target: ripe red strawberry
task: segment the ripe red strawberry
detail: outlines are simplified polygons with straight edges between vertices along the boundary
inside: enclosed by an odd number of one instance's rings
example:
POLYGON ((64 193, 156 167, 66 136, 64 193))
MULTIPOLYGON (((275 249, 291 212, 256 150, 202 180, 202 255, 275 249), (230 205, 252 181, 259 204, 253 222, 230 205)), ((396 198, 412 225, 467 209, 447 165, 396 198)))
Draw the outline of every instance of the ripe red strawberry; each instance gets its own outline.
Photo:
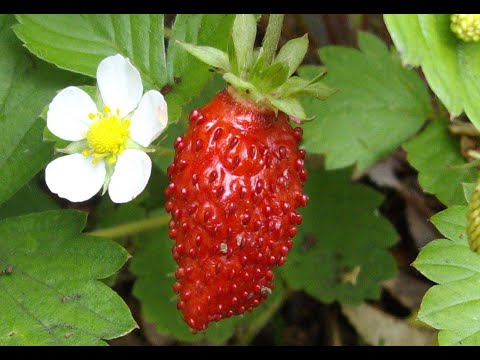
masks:
POLYGON ((169 198, 166 207, 173 217, 170 223, 170 237, 177 241, 171 252, 179 266, 175 274, 178 281, 173 288, 180 296, 178 306, 190 328, 203 330, 213 321, 250 311, 264 301, 273 288, 273 265, 283 265, 302 218, 294 209, 307 204, 307 196, 303 194, 302 185, 308 175, 303 167, 305 152, 297 147, 303 135, 301 128, 292 129, 285 114, 279 113, 277 117, 271 109, 259 108, 256 104, 235 98, 227 89, 216 96, 210 104, 192 112, 190 126, 184 137, 179 137, 175 143, 176 157, 168 171, 171 181, 165 193, 169 198))
POLYGON ((300 94, 325 98, 332 91, 317 82, 318 78, 308 81, 295 77, 289 79, 305 54, 308 42, 305 37, 292 40, 291 47, 301 54, 289 54, 283 61, 281 54, 273 62, 273 54, 268 55, 268 50, 261 50, 257 55, 245 48, 249 41, 236 41, 235 36, 249 38, 252 48, 256 27, 253 15, 237 15, 233 28, 235 50, 228 55, 210 48, 181 44, 186 50, 208 63, 224 74, 224 79, 232 85, 221 92, 207 105, 191 112, 189 127, 185 135, 175 141, 175 158, 167 171, 170 181, 165 193, 167 197, 166 210, 172 214, 169 236, 176 241, 171 251, 178 265, 175 275, 177 280, 173 288, 179 295, 177 308, 182 311, 184 319, 193 330, 205 330, 211 321, 216 321, 251 310, 263 302, 273 290, 273 267, 284 264, 302 218, 296 209, 307 204, 308 198, 303 192, 303 183, 308 176, 304 167, 305 151, 298 148, 302 138, 302 129, 289 126, 289 116, 305 120, 305 114, 294 96, 300 94))

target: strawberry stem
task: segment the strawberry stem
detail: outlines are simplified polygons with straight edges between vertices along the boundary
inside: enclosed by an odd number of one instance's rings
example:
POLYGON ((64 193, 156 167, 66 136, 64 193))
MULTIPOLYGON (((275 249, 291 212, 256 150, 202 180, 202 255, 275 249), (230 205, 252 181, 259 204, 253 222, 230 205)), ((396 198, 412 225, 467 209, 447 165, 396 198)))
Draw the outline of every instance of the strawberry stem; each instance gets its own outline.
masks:
POLYGON ((111 238, 115 238, 134 235, 143 232, 156 228, 158 228, 167 225, 170 219, 170 214, 163 214, 163 215, 128 223, 108 228, 96 230, 85 234, 87 235, 103 237, 111 238))
POLYGON ((274 58, 278 44, 281 33, 284 18, 284 14, 270 14, 269 21, 263 43, 262 47, 264 55, 266 59, 266 64, 271 64, 274 58))

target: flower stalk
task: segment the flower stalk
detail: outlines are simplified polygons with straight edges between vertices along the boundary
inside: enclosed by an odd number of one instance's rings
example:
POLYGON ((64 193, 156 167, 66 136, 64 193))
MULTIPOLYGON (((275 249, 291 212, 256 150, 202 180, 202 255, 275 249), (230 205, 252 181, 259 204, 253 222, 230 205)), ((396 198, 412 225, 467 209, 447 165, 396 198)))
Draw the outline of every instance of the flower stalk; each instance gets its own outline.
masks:
POLYGON ((87 233, 87 235, 103 237, 112 238, 110 239, 116 238, 135 235, 149 230, 162 227, 168 224, 170 217, 167 213, 162 215, 158 216, 124 224, 108 228, 95 230, 91 232, 87 233))

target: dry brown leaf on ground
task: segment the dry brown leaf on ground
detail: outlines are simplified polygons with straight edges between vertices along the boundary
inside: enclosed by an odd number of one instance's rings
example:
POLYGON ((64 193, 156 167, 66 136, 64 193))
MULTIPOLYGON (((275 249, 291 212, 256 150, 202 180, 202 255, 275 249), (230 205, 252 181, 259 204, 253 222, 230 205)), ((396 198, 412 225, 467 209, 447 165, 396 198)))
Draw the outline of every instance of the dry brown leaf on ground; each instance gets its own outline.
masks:
POLYGON ((372 345, 399 346, 425 346, 434 345, 437 331, 417 328, 410 325, 405 321, 394 317, 373 306, 367 304, 363 304, 359 306, 342 305, 342 312, 349 320, 352 325, 358 332, 365 342, 372 345))

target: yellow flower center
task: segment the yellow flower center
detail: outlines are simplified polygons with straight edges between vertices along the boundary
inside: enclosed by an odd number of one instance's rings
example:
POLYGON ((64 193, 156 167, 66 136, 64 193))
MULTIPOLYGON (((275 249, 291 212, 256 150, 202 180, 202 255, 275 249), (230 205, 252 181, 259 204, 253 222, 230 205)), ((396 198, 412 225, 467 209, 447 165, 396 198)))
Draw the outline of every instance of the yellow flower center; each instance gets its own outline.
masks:
POLYGON ((480 14, 451 14, 451 30, 455 33, 457 37, 466 42, 476 42, 480 41, 480 14))
POLYGON ((113 114, 108 106, 104 106, 103 111, 96 114, 89 114, 90 119, 94 121, 90 126, 86 136, 90 148, 83 151, 83 156, 94 156, 92 163, 97 163, 99 159, 104 158, 111 164, 115 163, 117 159, 117 155, 122 153, 125 149, 126 144, 130 133, 129 128, 130 124, 130 120, 120 118, 118 109, 115 115, 113 114))

